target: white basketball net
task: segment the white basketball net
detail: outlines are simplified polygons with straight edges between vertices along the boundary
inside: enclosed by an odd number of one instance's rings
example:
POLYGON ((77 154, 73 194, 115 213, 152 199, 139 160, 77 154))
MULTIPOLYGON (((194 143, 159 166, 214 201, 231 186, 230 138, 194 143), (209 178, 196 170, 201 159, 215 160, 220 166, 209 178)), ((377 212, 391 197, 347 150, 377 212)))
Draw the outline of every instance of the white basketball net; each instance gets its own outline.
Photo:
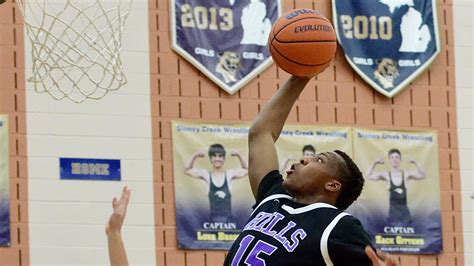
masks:
POLYGON ((81 102, 87 99, 99 99, 103 97, 110 91, 117 90, 127 82, 123 69, 122 61, 120 56, 122 32, 127 18, 129 14, 132 0, 16 0, 19 8, 24 17, 28 37, 31 43, 32 59, 32 76, 28 78, 29 82, 33 83, 36 91, 42 93, 47 92, 56 100, 68 98, 75 102, 81 102))

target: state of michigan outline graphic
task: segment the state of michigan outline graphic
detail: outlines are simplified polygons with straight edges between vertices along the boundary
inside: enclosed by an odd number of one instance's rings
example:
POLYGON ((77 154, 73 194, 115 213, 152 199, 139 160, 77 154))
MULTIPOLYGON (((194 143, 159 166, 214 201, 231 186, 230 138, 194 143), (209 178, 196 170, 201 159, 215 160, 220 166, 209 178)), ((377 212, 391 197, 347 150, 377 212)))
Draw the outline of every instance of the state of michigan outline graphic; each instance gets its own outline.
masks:
POLYGON ((393 13, 395 9, 399 8, 405 5, 412 6, 414 6, 414 4, 413 0, 377 0, 381 3, 387 5, 391 13, 393 13))

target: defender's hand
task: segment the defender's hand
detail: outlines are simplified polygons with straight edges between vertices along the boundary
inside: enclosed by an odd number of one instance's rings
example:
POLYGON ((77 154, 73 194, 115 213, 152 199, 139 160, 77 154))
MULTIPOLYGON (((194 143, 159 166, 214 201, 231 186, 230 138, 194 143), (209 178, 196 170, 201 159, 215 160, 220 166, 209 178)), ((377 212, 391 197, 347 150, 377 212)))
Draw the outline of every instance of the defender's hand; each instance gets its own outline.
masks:
POLYGON ((112 202, 113 212, 109 219, 109 220, 106 226, 106 235, 115 234, 120 234, 123 223, 125 218, 130 197, 131 191, 126 185, 122 190, 122 194, 120 199, 114 198, 112 202))

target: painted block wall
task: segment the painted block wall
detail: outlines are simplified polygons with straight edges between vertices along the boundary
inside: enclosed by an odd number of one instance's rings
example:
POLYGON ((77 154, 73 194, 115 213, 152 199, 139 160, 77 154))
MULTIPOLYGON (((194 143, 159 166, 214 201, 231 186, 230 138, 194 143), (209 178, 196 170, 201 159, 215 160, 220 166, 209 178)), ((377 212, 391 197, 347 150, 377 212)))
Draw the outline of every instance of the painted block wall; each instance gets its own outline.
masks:
POLYGON ((460 163, 461 185, 462 208, 463 214, 465 258, 466 265, 474 265, 474 161, 474 80, 473 76, 474 70, 474 19, 472 15, 474 12, 474 1, 468 0, 453 0, 454 14, 454 23, 456 75, 457 109, 460 163))
MULTIPOLYGON (((144 1, 134 1, 123 34, 122 57, 124 68, 128 83, 117 91, 110 92, 102 100, 87 100, 81 103, 75 103, 66 98, 60 101, 55 100, 48 94, 35 92, 32 83, 26 83, 26 105, 28 173, 29 235, 30 261, 31 265, 108 264, 107 240, 105 234, 105 224, 112 211, 111 204, 112 198, 120 196, 122 186, 127 185, 132 189, 131 201, 123 232, 131 265, 155 265, 155 242, 154 233, 152 149, 149 60, 148 49, 148 3, 144 1), (116 159, 121 161, 122 182, 106 181, 60 180, 59 171, 59 158, 83 158, 116 159)), ((32 63, 30 41, 25 35, 25 68, 26 78, 30 77, 32 63)))

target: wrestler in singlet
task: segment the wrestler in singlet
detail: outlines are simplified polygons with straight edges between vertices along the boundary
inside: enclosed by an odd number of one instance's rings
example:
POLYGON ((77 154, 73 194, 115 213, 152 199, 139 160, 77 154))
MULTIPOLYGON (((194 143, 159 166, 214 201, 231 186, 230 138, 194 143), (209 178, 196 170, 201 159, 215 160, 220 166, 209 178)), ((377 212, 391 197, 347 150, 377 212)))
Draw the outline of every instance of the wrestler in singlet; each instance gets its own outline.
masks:
POLYGON ((210 217, 211 221, 216 222, 228 222, 232 220, 231 196, 226 173, 224 176, 224 183, 219 187, 214 184, 213 178, 211 173, 209 171, 210 182, 210 186, 208 196, 210 204, 210 217))
POLYGON ((407 190, 405 184, 404 172, 402 170, 402 183, 398 186, 393 183, 392 178, 391 172, 388 172, 390 183, 389 193, 390 193, 389 222, 394 223, 408 224, 412 222, 410 213, 407 204, 407 190))

